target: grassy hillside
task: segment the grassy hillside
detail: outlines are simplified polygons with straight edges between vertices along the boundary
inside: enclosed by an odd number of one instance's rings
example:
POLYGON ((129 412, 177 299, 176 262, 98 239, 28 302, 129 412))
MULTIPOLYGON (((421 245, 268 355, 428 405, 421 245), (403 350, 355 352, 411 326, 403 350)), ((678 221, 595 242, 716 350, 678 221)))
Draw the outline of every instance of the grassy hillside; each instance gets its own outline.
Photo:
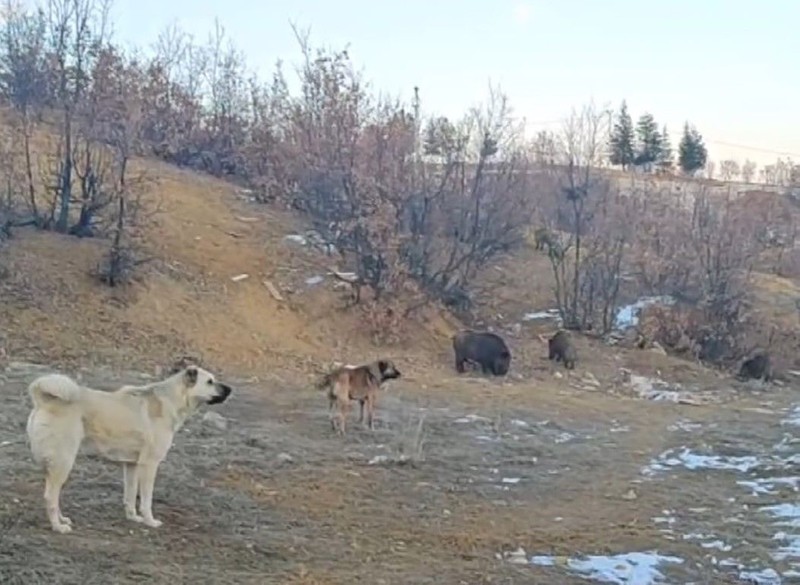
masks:
MULTIPOLYGON (((346 292, 335 291, 329 278, 316 286, 305 283, 310 276, 325 275, 336 260, 283 239, 303 225, 294 217, 245 202, 231 184, 154 161, 137 161, 154 181, 146 196, 162 208, 146 231, 146 245, 152 261, 142 266, 133 285, 115 290, 102 285, 91 274, 109 245, 104 239, 82 239, 28 228, 15 230, 3 251, 3 279, 0 285, 0 314, 6 352, 11 356, 61 363, 94 360, 119 365, 140 362, 147 365, 162 364, 178 352, 197 353, 218 366, 250 372, 276 367, 297 368, 311 362, 358 358, 376 351, 360 323, 358 310, 344 311, 346 292), (266 279, 279 289, 283 300, 275 300, 264 283, 266 279), (234 283, 231 277, 248 273, 248 278, 234 283)), ((437 348, 450 330, 444 321, 427 318, 415 325, 411 343, 393 348, 397 352, 437 348)))

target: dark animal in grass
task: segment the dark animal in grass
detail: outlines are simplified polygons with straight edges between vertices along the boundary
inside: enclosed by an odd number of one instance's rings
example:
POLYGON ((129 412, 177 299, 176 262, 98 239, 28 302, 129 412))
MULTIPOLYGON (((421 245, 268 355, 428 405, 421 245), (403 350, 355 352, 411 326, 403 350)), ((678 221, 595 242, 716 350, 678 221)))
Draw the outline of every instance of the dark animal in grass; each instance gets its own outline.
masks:
POLYGON ((553 232, 546 228, 542 227, 534 231, 535 247, 536 250, 543 250, 547 247, 548 256, 556 260, 560 260, 563 256, 563 248, 557 237, 553 232))
POLYGON ((465 363, 470 362, 478 364, 484 374, 489 373, 499 376, 507 374, 509 370, 511 359, 511 353, 505 342, 499 335, 489 332, 481 332, 469 330, 464 330, 454 335, 452 341, 455 357, 455 368, 459 373, 463 373, 465 363))
POLYGON ((553 233, 548 229, 544 227, 540 227, 534 231, 535 247, 536 250, 544 250, 545 246, 551 246, 554 241, 553 233))
POLYGON ((746 360, 741 365, 737 378, 742 381, 750 379, 769 381, 773 378, 773 371, 770 357, 767 352, 759 352, 746 360))
POLYGON ((577 359, 577 352, 574 346, 571 338, 568 332, 564 330, 560 330, 548 340, 548 360, 562 361, 566 369, 574 369, 577 359))

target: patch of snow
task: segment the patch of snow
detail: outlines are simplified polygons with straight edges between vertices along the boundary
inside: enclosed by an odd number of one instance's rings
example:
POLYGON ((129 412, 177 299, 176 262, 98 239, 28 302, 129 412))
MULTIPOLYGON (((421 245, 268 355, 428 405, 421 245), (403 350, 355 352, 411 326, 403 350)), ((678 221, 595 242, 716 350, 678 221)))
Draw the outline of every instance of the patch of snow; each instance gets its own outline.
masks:
POLYGON ((656 304, 670 305, 675 303, 675 298, 668 296, 651 296, 641 298, 634 303, 621 307, 617 312, 615 319, 615 327, 624 330, 636 326, 642 309, 648 306, 656 304))
POLYGON ((504 477, 501 479, 501 483, 506 484, 516 484, 520 482, 520 478, 516 477, 504 477))
POLYGON ((481 422, 491 422, 491 419, 474 414, 469 414, 454 420, 455 423, 464 424, 468 423, 481 422))
POLYGON ((778 451, 797 451, 798 449, 792 446, 800 443, 800 438, 797 438, 792 435, 787 434, 783 437, 779 443, 773 446, 773 450, 778 451))
POLYGON ((652 475, 658 472, 677 467, 683 467, 689 470, 709 469, 718 470, 730 470, 742 472, 747 472, 763 464, 756 456, 736 456, 704 455, 695 453, 685 447, 679 452, 668 450, 660 455, 643 470, 643 475, 652 475))
POLYGON ((789 412, 789 416, 780 423, 785 424, 796 426, 800 426, 800 406, 796 406, 789 412))
POLYGON ((753 585, 781 585, 782 581, 778 573, 773 569, 770 568, 758 571, 740 571, 739 576, 739 580, 753 585))
POLYGON ((561 432, 555 437, 554 442, 557 444, 565 443, 575 438, 575 436, 568 432, 561 432))
POLYGON ((522 317, 522 321, 524 322, 536 320, 554 320, 560 323, 561 319, 558 309, 549 309, 544 311, 539 311, 527 313, 522 317))
POLYGON ((642 398, 654 401, 664 401, 677 403, 687 399, 683 392, 672 388, 680 386, 671 386, 662 380, 634 374, 631 374, 629 384, 638 395, 642 398))
POLYGON ((719 550, 723 552, 728 552, 732 550, 732 546, 727 544, 720 540, 715 540, 713 541, 700 543, 702 548, 711 548, 719 550))
POLYGON ((304 246, 308 244, 307 239, 303 236, 299 234, 289 234, 284 236, 285 240, 304 246))
POLYGON ((686 420, 681 420, 673 424, 670 424, 667 428, 668 431, 673 432, 681 431, 686 432, 692 432, 698 430, 702 428, 702 424, 693 422, 686 420))
MULTIPOLYGON (((678 557, 660 555, 656 552, 634 552, 610 556, 588 556, 582 559, 566 559, 566 566, 569 570, 578 573, 587 578, 606 583, 611 583, 621 585, 653 585, 664 582, 665 576, 657 569, 664 563, 682 564, 684 560, 678 557)), ((546 556, 535 556, 530 559, 531 564, 541 566, 554 566, 558 564, 556 557, 546 556)))
POLYGON ((708 534, 692 533, 682 535, 682 540, 693 540, 706 541, 704 542, 700 542, 700 547, 708 549, 716 549, 724 552, 728 552, 732 550, 732 546, 718 539, 714 535, 708 534))
POLYGON ((753 495, 773 495, 777 493, 776 486, 781 485, 789 486, 794 491, 800 491, 800 476, 790 476, 788 477, 758 478, 750 480, 738 480, 737 484, 750 489, 753 495))
POLYGON ((320 275, 316 275, 306 279, 305 282, 308 286, 313 286, 320 283, 324 281, 324 277, 320 275))

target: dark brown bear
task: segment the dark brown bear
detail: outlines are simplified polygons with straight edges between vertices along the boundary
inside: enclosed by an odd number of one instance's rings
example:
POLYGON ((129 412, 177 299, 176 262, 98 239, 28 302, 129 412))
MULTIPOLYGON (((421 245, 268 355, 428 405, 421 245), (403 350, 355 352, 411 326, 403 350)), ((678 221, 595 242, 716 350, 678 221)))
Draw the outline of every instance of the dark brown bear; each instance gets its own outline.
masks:
POLYGON ((773 378, 771 360, 769 354, 765 352, 759 352, 754 355, 742 363, 737 378, 743 381, 750 379, 769 381, 773 378))
POLYGON ((454 335, 452 340, 455 357, 455 369, 460 373, 464 373, 464 366, 467 361, 479 364, 483 373, 491 373, 498 376, 507 374, 510 366, 511 354, 509 349, 504 341, 500 336, 490 332, 480 332, 465 330, 454 335))
POLYGON ((561 329, 548 340, 549 355, 548 360, 562 361, 566 369, 574 369, 577 358, 577 352, 567 331, 561 329))

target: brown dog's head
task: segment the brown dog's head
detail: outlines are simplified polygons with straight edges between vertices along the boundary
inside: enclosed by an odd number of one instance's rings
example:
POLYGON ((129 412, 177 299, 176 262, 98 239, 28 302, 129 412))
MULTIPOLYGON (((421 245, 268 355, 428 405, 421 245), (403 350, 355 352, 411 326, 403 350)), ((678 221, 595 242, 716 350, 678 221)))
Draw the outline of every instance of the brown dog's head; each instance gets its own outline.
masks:
POLYGON ((390 379, 396 379, 401 377, 401 372, 396 367, 392 361, 387 359, 382 359, 377 362, 377 368, 380 375, 380 383, 390 379))
POLYGON ((232 388, 225 384, 216 381, 214 375, 207 371, 195 365, 189 365, 183 371, 181 376, 186 392, 187 397, 193 402, 212 405, 224 402, 232 392, 232 388))

